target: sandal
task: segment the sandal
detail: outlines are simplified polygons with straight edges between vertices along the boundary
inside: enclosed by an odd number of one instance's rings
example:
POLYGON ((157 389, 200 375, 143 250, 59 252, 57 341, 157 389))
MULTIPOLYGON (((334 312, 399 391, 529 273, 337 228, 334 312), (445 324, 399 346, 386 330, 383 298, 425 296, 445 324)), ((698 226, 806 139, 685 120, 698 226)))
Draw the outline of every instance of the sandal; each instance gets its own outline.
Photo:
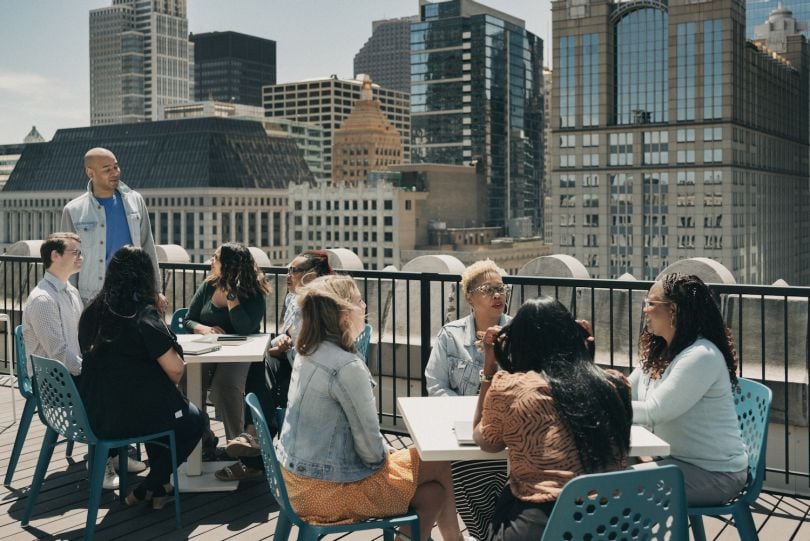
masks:
POLYGON ((146 487, 144 482, 136 488, 124 499, 127 506, 132 506, 144 503, 151 503, 153 509, 158 510, 162 509, 166 504, 173 500, 173 489, 172 484, 168 483, 159 487, 154 491, 149 491, 146 487))
POLYGON ((242 462, 238 461, 215 472, 215 477, 222 481, 238 481, 250 479, 254 479, 262 475, 262 470, 252 468, 245 466, 242 462))
POLYGON ((249 457, 256 457, 260 455, 261 451, 257 439, 249 433, 245 432, 228 442, 225 448, 226 453, 232 458, 249 457))

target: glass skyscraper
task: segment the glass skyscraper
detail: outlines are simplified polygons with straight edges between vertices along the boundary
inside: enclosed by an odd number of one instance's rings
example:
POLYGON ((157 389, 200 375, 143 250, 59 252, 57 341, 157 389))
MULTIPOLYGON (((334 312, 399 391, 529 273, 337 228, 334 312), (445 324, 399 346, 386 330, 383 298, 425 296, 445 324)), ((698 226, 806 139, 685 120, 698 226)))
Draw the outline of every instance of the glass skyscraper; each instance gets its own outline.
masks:
POLYGON ((543 133, 543 107, 542 40, 527 30, 523 21, 470 0, 454 0, 435 2, 420 0, 420 21, 411 25, 411 64, 412 162, 418 162, 477 165, 483 168, 489 188, 489 213, 486 226, 506 227, 509 235, 523 237, 536 234, 542 227, 543 133))

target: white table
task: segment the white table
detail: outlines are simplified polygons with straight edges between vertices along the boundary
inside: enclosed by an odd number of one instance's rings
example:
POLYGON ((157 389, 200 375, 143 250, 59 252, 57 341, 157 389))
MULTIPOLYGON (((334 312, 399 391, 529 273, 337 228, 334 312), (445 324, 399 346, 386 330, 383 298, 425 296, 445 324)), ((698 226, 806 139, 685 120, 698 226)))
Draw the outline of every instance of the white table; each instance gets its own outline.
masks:
MULTIPOLYGON (((491 453, 485 452, 475 445, 459 445, 452 428, 455 421, 472 421, 478 396, 449 396, 447 397, 399 397, 397 403, 411 437, 422 459, 428 461, 459 460, 482 460, 503 459, 507 457, 507 452, 491 453)), ((669 444, 642 426, 633 425, 631 431, 630 456, 669 456, 670 448, 669 444)))
MULTIPOLYGON (((262 361, 270 336, 269 334, 250 335, 245 342, 216 342, 222 345, 219 350, 199 355, 185 355, 187 394, 192 403, 203 409, 205 404, 202 386, 202 365, 206 363, 233 363, 262 361)), ((201 443, 198 443, 185 464, 180 467, 180 492, 204 492, 231 491, 237 489, 238 481, 224 482, 214 478, 214 472, 234 462, 202 462, 202 452, 201 443)), ((177 336, 180 344, 202 339, 202 335, 182 334, 177 336)))

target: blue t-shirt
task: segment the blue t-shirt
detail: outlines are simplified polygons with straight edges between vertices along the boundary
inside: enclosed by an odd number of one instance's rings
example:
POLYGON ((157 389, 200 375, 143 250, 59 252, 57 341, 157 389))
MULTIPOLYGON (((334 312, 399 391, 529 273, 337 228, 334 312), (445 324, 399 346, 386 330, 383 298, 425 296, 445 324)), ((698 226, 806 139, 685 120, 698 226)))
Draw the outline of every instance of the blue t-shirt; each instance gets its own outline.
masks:
POLYGON ((132 244, 132 240, 127 220, 123 201, 119 193, 117 191, 111 198, 95 198, 104 208, 106 217, 107 232, 106 230, 106 264, 108 265, 114 253, 123 246, 132 244))

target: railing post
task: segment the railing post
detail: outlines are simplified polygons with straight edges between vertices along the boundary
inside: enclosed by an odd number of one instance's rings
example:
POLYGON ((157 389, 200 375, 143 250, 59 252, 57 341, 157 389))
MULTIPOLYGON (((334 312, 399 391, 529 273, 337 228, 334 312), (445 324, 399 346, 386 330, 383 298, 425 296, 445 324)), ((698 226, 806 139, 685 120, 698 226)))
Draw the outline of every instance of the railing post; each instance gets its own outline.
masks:
POLYGON ((425 370, 429 359, 431 347, 431 323, 430 319, 431 309, 431 284, 434 280, 441 284, 438 276, 434 273, 422 273, 420 280, 420 334, 421 342, 420 346, 421 368, 421 396, 428 396, 425 377, 425 370))

